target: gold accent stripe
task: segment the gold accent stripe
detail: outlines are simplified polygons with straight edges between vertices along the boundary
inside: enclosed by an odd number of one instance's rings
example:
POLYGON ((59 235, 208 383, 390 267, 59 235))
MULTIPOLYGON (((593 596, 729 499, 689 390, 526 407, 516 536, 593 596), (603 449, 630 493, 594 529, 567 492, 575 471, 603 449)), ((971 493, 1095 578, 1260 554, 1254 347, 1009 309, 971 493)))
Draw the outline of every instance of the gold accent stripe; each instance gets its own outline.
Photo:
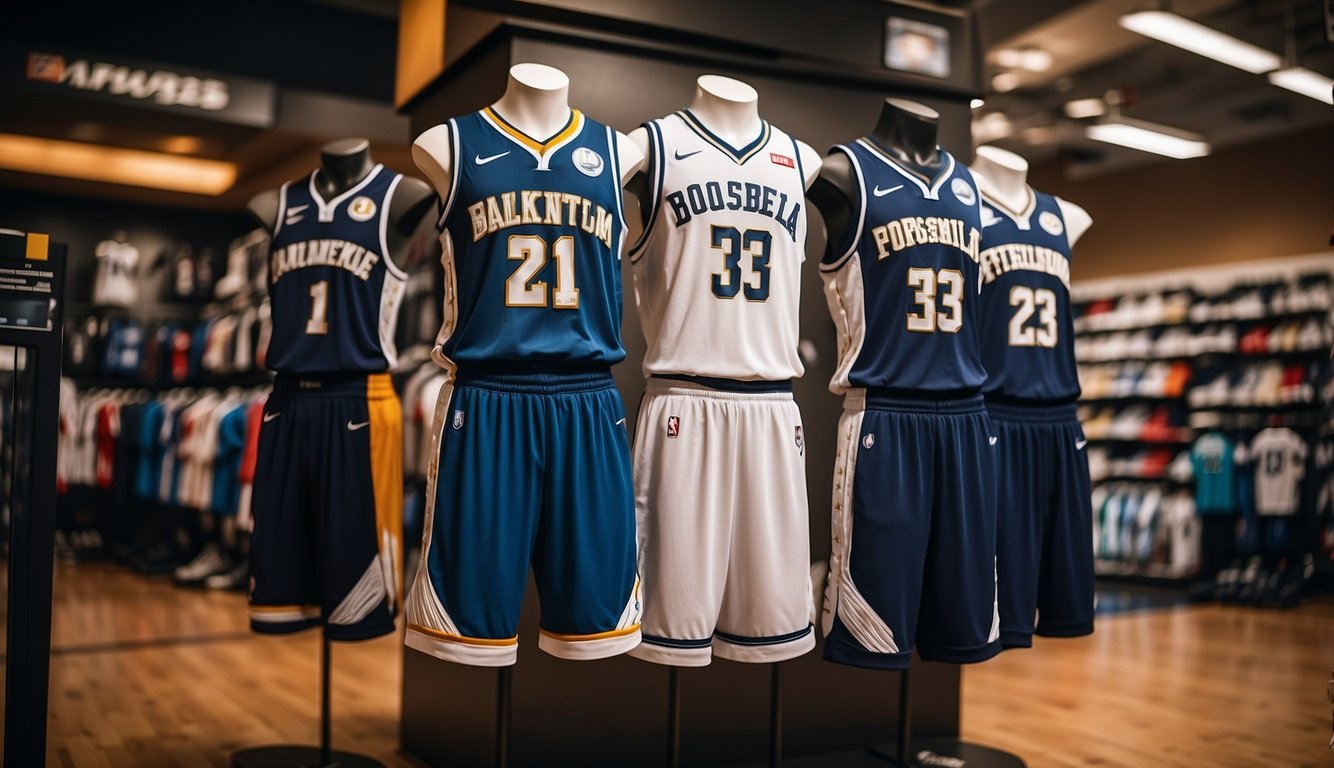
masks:
POLYGON ((416 624, 409 624, 408 628, 440 640, 468 645, 493 647, 517 645, 518 639, 517 635, 510 638, 502 639, 474 638, 457 635, 416 624))
POLYGON ((371 470, 378 546, 383 564, 387 562, 392 580, 391 595, 395 616, 401 607, 403 591, 402 567, 403 561, 401 534, 403 527, 403 419, 400 401, 394 394, 388 374, 378 374, 368 377, 368 412, 370 423, 371 470), (377 396, 375 390, 382 386, 388 388, 388 395, 377 396))
POLYGON ((319 606, 314 604, 298 605, 282 605, 278 606, 262 605, 252 605, 249 606, 249 611, 253 613, 277 613, 300 612, 308 611, 313 609, 318 610, 319 606))
POLYGON ((582 113, 576 109, 571 109, 570 119, 564 128, 543 142, 531 137, 509 123, 497 112, 488 105, 483 110, 497 128, 518 142, 541 154, 545 153, 547 149, 568 139, 578 132, 582 125, 583 119, 582 113))
POLYGON ((1005 212, 1015 219, 1030 218, 1036 207, 1036 195, 1032 189, 1026 185, 1026 191, 1028 195, 1028 201, 1023 211, 1017 212, 1007 206, 998 200, 982 192, 982 198, 989 203, 1005 212))
POLYGON ((567 642, 576 642, 589 641, 627 636, 640 631, 640 624, 635 624, 628 628, 591 634, 563 634, 555 633, 545 630, 540 630, 540 634, 556 640, 567 642))
POLYGON ((26 243, 26 247, 25 258, 29 260, 44 261, 48 259, 49 247, 49 235, 36 233, 28 233, 26 243))

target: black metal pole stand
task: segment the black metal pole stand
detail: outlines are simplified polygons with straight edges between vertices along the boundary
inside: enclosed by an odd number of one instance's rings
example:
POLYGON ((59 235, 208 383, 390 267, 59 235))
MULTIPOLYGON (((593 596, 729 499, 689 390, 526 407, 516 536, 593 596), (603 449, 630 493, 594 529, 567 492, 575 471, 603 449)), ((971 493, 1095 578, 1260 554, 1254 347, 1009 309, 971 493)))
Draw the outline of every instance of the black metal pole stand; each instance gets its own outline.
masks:
POLYGON ((680 746, 681 728, 680 724, 681 708, 680 668, 675 666, 669 666, 668 705, 667 762, 667 768, 680 768, 680 746))
POLYGON ((384 768, 383 763, 362 755, 332 750, 331 737, 331 644, 327 636, 321 631, 321 662, 320 743, 318 747, 298 745, 285 745, 258 747, 235 752, 232 756, 232 768, 384 768))
POLYGON ((511 726, 513 665, 499 668, 497 679, 497 702, 495 736, 496 740, 495 749, 495 768, 507 768, 509 756, 509 746, 511 726))
POLYGON ((892 749, 885 745, 879 745, 869 748, 872 753, 901 768, 929 768, 942 765, 965 765, 969 768, 1026 768, 1026 764, 1019 757, 1003 751, 966 742, 958 738, 913 739, 912 722, 911 669, 905 669, 899 675, 899 686, 898 738, 892 749))
POLYGON ((783 696, 783 668, 781 662, 771 663, 770 735, 769 752, 769 768, 780 768, 782 761, 783 696))

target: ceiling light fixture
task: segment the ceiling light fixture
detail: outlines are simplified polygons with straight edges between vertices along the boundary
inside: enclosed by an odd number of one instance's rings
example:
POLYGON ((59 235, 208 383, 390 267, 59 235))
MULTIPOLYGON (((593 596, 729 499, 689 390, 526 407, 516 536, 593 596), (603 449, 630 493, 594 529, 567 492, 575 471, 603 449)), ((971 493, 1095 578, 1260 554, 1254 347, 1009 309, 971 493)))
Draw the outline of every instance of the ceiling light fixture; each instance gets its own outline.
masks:
POLYGON ((1201 157, 1209 154, 1212 149, 1203 136, 1148 122, 1119 117, 1096 125, 1087 126, 1085 131, 1088 138, 1104 142, 1179 159, 1201 157))
POLYGON ((1064 106, 1064 112, 1070 119, 1083 119, 1103 116, 1107 111, 1107 105, 1101 98, 1084 98, 1068 101, 1064 106))
POLYGON ((975 110, 981 108, 985 103, 984 99, 975 98, 970 101, 970 108, 975 110))
POLYGON ((1282 67, 1281 56, 1173 13, 1165 11, 1143 11, 1122 15, 1119 20, 1120 26, 1131 31, 1244 70, 1259 75, 1282 67))
POLYGON ((1290 67, 1268 73, 1268 79, 1271 84, 1309 97, 1330 105, 1334 105, 1334 80, 1319 73, 1302 67, 1290 67))
POLYGON ((1004 93, 1015 90, 1020 84, 1020 80, 1019 76, 1011 72, 1002 72, 995 75, 992 79, 991 83, 993 90, 999 93, 1004 93))
POLYGON ((236 181, 237 169, 233 163, 213 160, 10 134, 0 133, 0 168, 23 172, 206 195, 218 195, 230 189, 236 181))

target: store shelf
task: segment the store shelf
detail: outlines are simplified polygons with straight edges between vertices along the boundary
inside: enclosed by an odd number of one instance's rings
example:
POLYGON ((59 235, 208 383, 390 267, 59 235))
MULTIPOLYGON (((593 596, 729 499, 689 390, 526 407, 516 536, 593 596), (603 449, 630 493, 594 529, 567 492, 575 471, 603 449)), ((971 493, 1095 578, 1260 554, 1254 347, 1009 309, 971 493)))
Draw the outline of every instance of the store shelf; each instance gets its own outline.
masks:
POLYGON ((1078 327, 1079 320, 1077 317, 1075 334, 1076 338, 1117 333, 1129 333, 1145 331, 1158 331, 1179 328, 1188 328, 1194 330, 1202 330, 1212 327, 1216 328, 1229 324, 1245 325, 1251 327, 1261 324, 1275 324, 1294 320, 1329 319, 1334 311, 1329 308, 1303 310, 1294 312, 1268 313, 1259 317, 1247 318, 1228 318, 1199 321, 1187 320, 1170 323, 1165 322, 1092 329, 1078 327))

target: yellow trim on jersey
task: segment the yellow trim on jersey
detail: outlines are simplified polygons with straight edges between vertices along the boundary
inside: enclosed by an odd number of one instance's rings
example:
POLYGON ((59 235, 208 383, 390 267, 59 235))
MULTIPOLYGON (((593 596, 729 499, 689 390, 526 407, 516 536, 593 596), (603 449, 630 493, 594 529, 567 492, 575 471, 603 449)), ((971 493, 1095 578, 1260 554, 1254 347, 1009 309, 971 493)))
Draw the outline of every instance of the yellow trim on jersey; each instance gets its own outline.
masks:
POLYGON ((287 605, 252 605, 248 606, 251 613, 279 613, 302 612, 313 610, 319 610, 319 605, 315 604, 309 604, 301 605, 297 604, 287 605))
POLYGON ((998 200, 985 193, 981 193, 982 198, 987 202, 1007 214, 1013 219, 1019 220, 1020 219, 1025 220, 1030 219, 1036 208, 1036 195, 1030 186, 1024 185, 1028 196, 1028 201, 1023 211, 1019 212, 1014 211, 998 200))
POLYGON ((635 624, 628 628, 589 634, 563 634, 555 633, 545 630, 539 630, 541 634, 552 639, 565 642, 578 642, 623 637, 640 631, 640 624, 635 624))
POLYGON ((446 632, 417 624, 409 624, 408 628, 437 639, 461 644, 492 647, 517 645, 519 636, 501 639, 478 638, 466 637, 446 632))
POLYGON ((560 144, 572 137, 581 129, 583 122, 582 113, 576 109, 571 109, 570 119, 566 126, 545 141, 540 141, 528 135, 507 121, 491 107, 487 106, 482 110, 496 128, 514 140, 540 154, 544 154, 550 148, 560 144))
POLYGON ((371 455, 371 470, 375 511, 377 545, 385 571, 386 585, 390 590, 391 605, 396 616, 401 608, 403 591, 403 561, 401 535, 403 528, 403 513, 402 410, 388 374, 376 374, 368 377, 368 408, 371 455))

